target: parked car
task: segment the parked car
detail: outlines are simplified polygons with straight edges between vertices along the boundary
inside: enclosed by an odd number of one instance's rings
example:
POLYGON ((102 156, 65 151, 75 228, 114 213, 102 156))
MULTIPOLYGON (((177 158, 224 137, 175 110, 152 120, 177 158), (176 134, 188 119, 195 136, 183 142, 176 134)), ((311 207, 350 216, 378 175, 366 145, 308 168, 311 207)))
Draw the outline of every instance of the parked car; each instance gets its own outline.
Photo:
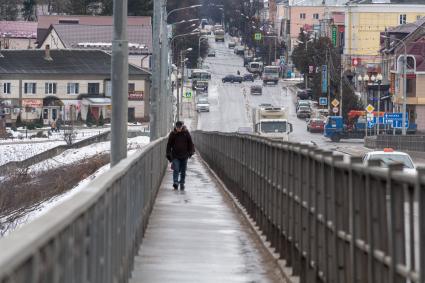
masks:
POLYGON ((202 91, 208 91, 208 81, 201 80, 197 80, 192 82, 192 88, 193 90, 202 91))
POLYGON ((313 118, 309 120, 307 124, 307 131, 312 132, 323 132, 324 128, 325 121, 322 119, 317 118, 313 118))
POLYGON ((416 172, 416 167, 413 162, 410 156, 406 153, 398 151, 395 151, 391 148, 386 148, 382 151, 377 151, 367 152, 363 157, 363 162, 366 166, 369 160, 379 160, 382 167, 387 167, 393 163, 403 163, 404 171, 409 172, 416 172))
POLYGON ((210 50, 208 54, 208 57, 216 57, 216 53, 215 50, 210 50))
POLYGON ((298 109, 302 106, 308 107, 311 111, 311 107, 310 102, 309 100, 298 100, 297 102, 296 109, 298 112, 298 109))
POLYGON ((250 81, 254 82, 254 75, 252 74, 244 74, 243 77, 243 81, 250 81))
POLYGON ((300 106, 297 110, 297 117, 300 118, 310 118, 311 114, 311 110, 310 107, 306 106, 300 106))
POLYGON ((236 46, 234 49, 234 53, 237 55, 244 55, 245 50, 244 46, 236 46))
POLYGON ((207 97, 199 97, 197 100, 196 106, 196 110, 198 113, 201 112, 209 112, 209 109, 210 105, 207 97))
POLYGON ((254 85, 250 87, 250 94, 253 95, 262 95, 262 86, 260 85, 254 85))
POLYGON ((224 83, 228 82, 233 83, 237 82, 242 83, 243 79, 241 76, 237 75, 226 75, 222 80, 223 84, 224 83))
POLYGON ((297 97, 302 100, 305 100, 312 99, 312 90, 310 89, 305 89, 303 90, 298 90, 297 93, 297 97))

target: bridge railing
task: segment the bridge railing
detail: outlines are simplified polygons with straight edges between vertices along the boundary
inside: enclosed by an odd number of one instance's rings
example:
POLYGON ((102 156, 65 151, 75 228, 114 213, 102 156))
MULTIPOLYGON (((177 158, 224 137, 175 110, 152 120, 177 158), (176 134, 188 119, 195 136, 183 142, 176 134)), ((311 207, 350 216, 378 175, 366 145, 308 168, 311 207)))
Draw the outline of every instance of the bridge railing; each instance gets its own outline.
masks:
POLYGON ((425 243, 425 174, 422 168, 417 173, 408 174, 397 164, 383 169, 373 162, 364 167, 361 159, 352 157, 349 161, 344 161, 342 157, 309 145, 275 142, 252 136, 209 132, 195 132, 194 137, 196 146, 202 157, 217 174, 254 219, 295 275, 300 277, 301 282, 370 282, 425 282, 425 243))
POLYGON ((165 157, 166 139, 161 139, 146 146, 142 152, 135 154, 124 160, 92 182, 87 187, 70 199, 54 208, 38 219, 0 240, 0 283, 57 282, 73 282, 77 283, 90 282, 106 283, 127 282, 133 266, 133 259, 139 248, 157 192, 162 181, 167 164, 165 157))

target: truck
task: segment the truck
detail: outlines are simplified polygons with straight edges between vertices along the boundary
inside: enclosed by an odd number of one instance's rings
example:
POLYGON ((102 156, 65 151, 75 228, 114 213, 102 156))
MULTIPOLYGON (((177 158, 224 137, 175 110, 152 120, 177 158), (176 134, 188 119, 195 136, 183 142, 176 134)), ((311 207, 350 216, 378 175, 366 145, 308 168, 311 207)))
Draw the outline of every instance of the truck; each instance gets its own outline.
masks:
MULTIPOLYGON (((371 135, 375 135, 377 131, 376 123, 379 123, 379 130, 380 134, 401 134, 401 121, 397 121, 402 117, 402 113, 394 113, 374 112, 372 113, 374 118, 370 121, 367 121, 366 116, 366 111, 359 111, 353 110, 348 113, 348 122, 345 124, 342 116, 328 116, 325 123, 323 133, 325 137, 329 138, 334 142, 338 142, 342 139, 363 139, 367 132, 371 135)), ((407 125, 407 134, 412 134, 416 133, 417 125, 406 120, 407 125)))
POLYGON ((215 42, 221 41, 223 42, 225 41, 224 38, 225 33, 224 30, 220 29, 216 30, 214 32, 215 39, 215 42))
POLYGON ((282 107, 270 106, 260 106, 253 109, 253 125, 254 133, 260 136, 266 137, 274 140, 285 141, 289 141, 289 135, 292 131, 292 124, 288 122, 286 109, 282 107))
POLYGON ((264 84, 266 84, 270 82, 274 83, 275 85, 278 84, 279 78, 280 67, 278 66, 265 66, 263 71, 262 78, 264 84))

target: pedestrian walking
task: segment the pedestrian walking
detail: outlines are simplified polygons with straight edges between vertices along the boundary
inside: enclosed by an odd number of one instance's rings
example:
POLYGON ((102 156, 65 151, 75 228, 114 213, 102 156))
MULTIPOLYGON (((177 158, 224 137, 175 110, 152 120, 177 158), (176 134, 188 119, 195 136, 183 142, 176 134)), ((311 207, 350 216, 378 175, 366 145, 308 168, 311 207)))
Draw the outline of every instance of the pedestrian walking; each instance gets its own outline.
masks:
POLYGON ((186 127, 181 121, 176 121, 174 130, 169 134, 166 152, 166 157, 168 161, 172 163, 173 175, 173 186, 174 190, 177 190, 180 183, 180 190, 185 190, 185 181, 187 165, 188 158, 192 157, 195 151, 191 136, 189 132, 186 127))
POLYGON ((51 130, 52 132, 56 132, 56 122, 54 119, 51 123, 51 130))

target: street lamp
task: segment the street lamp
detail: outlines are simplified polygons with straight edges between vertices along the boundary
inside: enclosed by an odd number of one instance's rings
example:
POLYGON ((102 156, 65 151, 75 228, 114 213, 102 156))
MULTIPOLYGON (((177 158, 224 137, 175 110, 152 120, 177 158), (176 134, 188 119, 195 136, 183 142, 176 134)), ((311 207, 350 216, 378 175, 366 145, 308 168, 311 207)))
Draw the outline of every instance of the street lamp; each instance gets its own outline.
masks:
MULTIPOLYGON (((391 40, 395 40, 399 42, 403 45, 404 49, 403 66, 403 102, 402 121, 402 135, 406 135, 406 104, 407 80, 406 76, 407 70, 407 50, 406 45, 403 40, 398 39, 396 38, 392 38, 387 36, 381 35, 382 38, 386 38, 391 40)), ((398 58, 397 60, 397 72, 398 70, 398 58)))
MULTIPOLYGON (((360 84, 361 91, 365 105, 367 104, 367 92, 364 91, 364 87, 365 85, 367 86, 368 81, 369 83, 369 77, 367 73, 364 76, 360 75, 357 78, 357 79, 360 84)), ((365 120, 365 134, 366 138, 368 134, 367 127, 368 129, 367 117, 365 120)))
MULTIPOLYGON (((179 94, 178 89, 179 91, 178 84, 177 85, 177 121, 181 120, 180 119, 180 95, 183 95, 184 77, 184 66, 185 62, 189 59, 183 57, 185 54, 193 50, 192 48, 187 48, 189 49, 183 50, 180 52, 181 64, 181 94, 179 94)), ((179 81, 179 77, 178 79, 179 74, 177 72, 177 82, 179 81)))
MULTIPOLYGON (((310 43, 314 41, 314 38, 310 38, 309 40, 305 41, 305 46, 306 56, 307 54, 307 50, 308 52, 307 46, 308 48, 308 43, 310 43)), ((308 87, 308 75, 306 72, 305 77, 305 89, 309 88, 308 87)), ((297 40, 296 41, 297 43, 302 44, 304 43, 304 42, 297 40)))
POLYGON ((199 4, 197 5, 193 5, 185 7, 174 9, 167 13, 166 18, 167 21, 168 19, 168 17, 175 12, 176 12, 184 10, 197 8, 203 6, 199 4))
POLYGON ((371 80, 375 85, 377 82, 378 86, 378 95, 377 112, 377 135, 379 135, 380 129, 380 119, 379 121, 380 113, 380 89, 382 81, 382 74, 378 73, 376 76, 374 75, 371 76, 371 80))

